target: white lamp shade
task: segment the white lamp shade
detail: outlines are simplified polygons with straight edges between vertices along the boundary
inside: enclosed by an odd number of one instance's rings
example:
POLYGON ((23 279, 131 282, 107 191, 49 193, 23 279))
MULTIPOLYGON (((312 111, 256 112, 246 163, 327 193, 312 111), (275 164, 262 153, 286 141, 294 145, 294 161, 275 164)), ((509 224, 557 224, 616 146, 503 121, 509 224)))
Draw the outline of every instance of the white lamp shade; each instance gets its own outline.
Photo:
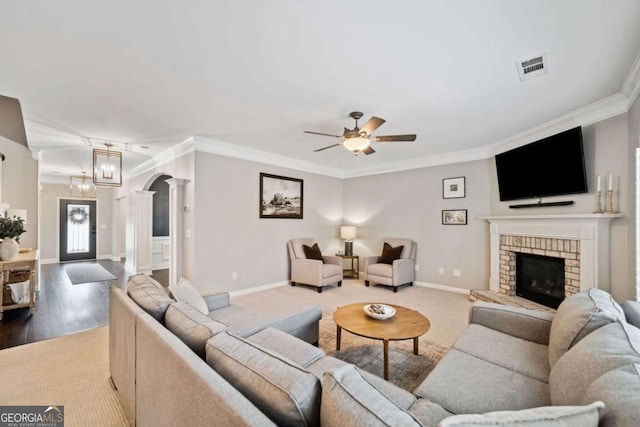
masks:
POLYGON ((343 143, 344 147, 352 151, 361 151, 368 147, 370 143, 369 139, 362 137, 354 137, 345 139, 343 143))
POLYGON ((356 226, 341 226, 340 229, 340 238, 348 241, 354 240, 356 237, 356 226))

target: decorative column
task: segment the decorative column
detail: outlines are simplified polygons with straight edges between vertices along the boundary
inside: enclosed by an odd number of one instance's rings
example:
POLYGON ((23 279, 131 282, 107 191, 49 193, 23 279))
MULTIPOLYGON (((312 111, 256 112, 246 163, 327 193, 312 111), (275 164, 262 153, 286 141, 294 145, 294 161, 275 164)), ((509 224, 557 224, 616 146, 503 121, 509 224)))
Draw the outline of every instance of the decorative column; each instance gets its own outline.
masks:
POLYGON ((2 201, 2 188, 3 180, 2 175, 3 167, 3 163, 5 159, 5 155, 4 154, 0 152, 0 204, 2 201))
POLYGON ((183 272, 184 230, 184 216, 186 213, 186 208, 184 198, 184 185, 190 181, 186 179, 172 178, 165 181, 169 184, 169 199, 170 239, 171 253, 169 271, 169 286, 175 285, 182 276, 183 272))
POLYGON ((153 194, 156 192, 150 191, 135 191, 130 193, 127 199, 126 243, 126 266, 136 273, 151 274, 152 268, 152 252, 153 194))

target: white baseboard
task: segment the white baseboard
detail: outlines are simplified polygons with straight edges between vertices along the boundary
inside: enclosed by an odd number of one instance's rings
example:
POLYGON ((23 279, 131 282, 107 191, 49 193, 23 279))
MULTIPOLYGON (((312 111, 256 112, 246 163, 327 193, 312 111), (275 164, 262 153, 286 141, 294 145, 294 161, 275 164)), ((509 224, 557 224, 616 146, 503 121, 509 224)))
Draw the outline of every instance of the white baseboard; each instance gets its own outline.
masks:
MULTIPOLYGON (((100 260, 104 260, 104 259, 113 261, 114 262, 120 262, 122 258, 112 255, 108 254, 106 255, 99 255, 96 259, 100 260)), ((49 259, 41 259, 40 262, 41 265, 50 264, 55 264, 59 263, 59 260, 55 258, 51 258, 49 259)))
POLYGON ((426 282, 413 281, 414 285, 419 286, 436 289, 450 292, 459 293, 469 295, 470 291, 467 289, 463 289, 449 286, 434 284, 426 282))
POLYGON ((158 264, 152 265, 152 270, 158 270, 165 269, 169 269, 169 267, 170 267, 168 263, 164 264, 158 264))
POLYGON ((291 281, 283 281, 265 285, 250 288, 236 291, 229 292, 230 297, 238 296, 252 293, 284 286, 289 285, 291 281))
POLYGON ((115 262, 120 262, 121 260, 121 258, 113 255, 111 254, 103 254, 105 255, 100 255, 96 258, 99 260, 109 260, 115 262))

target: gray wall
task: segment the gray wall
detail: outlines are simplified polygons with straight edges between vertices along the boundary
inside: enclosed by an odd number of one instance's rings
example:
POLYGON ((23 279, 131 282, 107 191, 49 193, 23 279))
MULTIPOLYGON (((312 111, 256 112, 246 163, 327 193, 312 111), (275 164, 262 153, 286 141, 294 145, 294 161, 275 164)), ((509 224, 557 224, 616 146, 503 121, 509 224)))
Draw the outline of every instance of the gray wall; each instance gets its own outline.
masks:
POLYGON ((203 293, 217 288, 234 291, 288 280, 289 264, 286 249, 286 241, 295 237, 315 237, 324 253, 333 253, 343 247, 338 235, 339 224, 354 224, 358 226, 358 236, 354 244, 354 252, 362 257, 380 254, 383 237, 409 237, 418 242, 416 281, 464 289, 489 288, 489 225, 478 216, 572 213, 591 213, 594 209, 595 175, 612 173, 616 176, 615 209, 626 216, 611 223, 611 292, 618 301, 628 299, 634 296, 633 215, 633 161, 629 159, 638 141, 640 108, 637 101, 632 111, 584 128, 585 154, 590 194, 544 199, 548 201, 571 199, 576 205, 568 207, 513 210, 507 206, 513 202, 499 202, 494 158, 484 160, 341 180, 324 176, 201 152, 193 152, 128 181, 115 197, 126 196, 127 192, 142 189, 159 173, 192 180, 185 188, 189 208, 185 216, 185 228, 192 232, 192 239, 185 238, 185 277, 190 278, 203 293), (259 172, 304 179, 304 220, 259 218, 259 172), (442 199, 442 179, 460 176, 466 177, 466 197, 461 199, 442 199), (442 209, 468 209, 468 226, 441 225, 442 209), (461 270, 460 278, 453 276, 453 269, 461 270), (441 266, 445 274, 438 274, 441 266), (238 279, 231 279, 235 271, 238 279))
POLYGON ((195 187, 194 226, 196 275, 192 278, 196 286, 204 292, 214 289, 223 289, 235 291, 257 286, 285 281, 289 276, 289 260, 285 244, 289 239, 300 237, 315 237, 323 253, 332 254, 342 246, 338 236, 338 229, 342 222, 342 180, 238 159, 196 151, 195 164, 195 187), (304 179, 304 219, 259 219, 259 172, 304 179), (232 272, 237 272, 237 280, 232 280, 232 272))
MULTIPOLYGON (((627 163, 629 170, 628 180, 630 184, 628 187, 627 196, 630 201, 634 200, 635 189, 633 184, 635 181, 635 152, 637 147, 640 147, 640 96, 637 97, 628 114, 629 134, 629 140, 628 159, 627 163)), ((635 222, 636 210, 635 204, 631 202, 629 205, 629 243, 628 247, 629 263, 628 267, 630 280, 635 282, 636 288, 634 296, 636 300, 640 300, 640 289, 637 288, 639 279, 636 275, 636 264, 638 255, 636 251, 636 226, 635 222)))
MULTIPOLYGON (((69 199, 69 186, 65 184, 42 183, 40 196, 41 214, 40 222, 41 232, 40 259, 45 262, 58 262, 59 258, 58 248, 59 240, 59 199, 69 199)), ((107 187, 98 187, 97 196, 97 254, 97 258, 104 258, 112 256, 112 234, 113 230, 112 211, 112 189, 107 187)))
POLYGON ((0 95, 0 135, 1 135, 27 148, 27 141, 22 112, 20 103, 18 99, 8 97, 0 95))
POLYGON ((26 232, 20 237, 20 246, 24 248, 38 248, 38 191, 39 187, 38 162, 32 158, 32 152, 24 146, 0 136, 0 152, 7 156, 2 166, 2 178, 0 182, 2 186, 2 203, 9 203, 12 209, 27 209, 27 217, 26 232))
POLYGON ((489 242, 488 223, 477 218, 490 213, 490 197, 489 160, 478 161, 349 179, 344 181, 344 199, 345 223, 357 224, 357 238, 354 244, 354 253, 362 256, 379 255, 382 247, 382 239, 386 237, 408 237, 417 242, 417 281, 466 289, 489 288, 489 242), (466 197, 458 199, 442 199, 443 179, 464 176, 466 185, 466 197), (442 225, 442 212, 446 209, 467 209, 468 225, 442 225), (458 277, 453 276, 453 269, 459 269, 462 274, 458 277), (439 267, 444 268, 444 274, 439 274, 439 267))
MULTIPOLYGON (((493 159, 349 179, 344 181, 344 200, 345 222, 358 225, 358 237, 354 244, 354 251, 362 256, 379 254, 383 237, 410 237, 418 242, 417 264, 420 266, 415 278, 419 281, 465 289, 488 288, 489 268, 489 228, 486 222, 477 218, 484 215, 509 215, 591 213, 595 208, 595 176, 612 173, 616 178, 613 208, 626 216, 611 223, 611 292, 617 300, 631 299, 634 294, 634 283, 631 226, 633 219, 633 177, 632 164, 628 158, 638 139, 629 134, 629 118, 626 113, 583 128, 585 158, 590 194, 552 197, 544 201, 575 200, 575 205, 567 207, 523 209, 517 210, 508 207, 516 202, 500 202, 495 167, 493 159), (466 197, 462 199, 442 199, 442 178, 466 176, 466 197), (468 226, 441 226, 441 209, 468 209, 468 226), (461 270, 461 277, 453 277, 453 269, 461 270), (444 267, 445 275, 437 273, 440 267, 444 267), (631 148, 630 139, 635 141, 631 148)), ((635 132, 640 132, 637 116, 635 132)))

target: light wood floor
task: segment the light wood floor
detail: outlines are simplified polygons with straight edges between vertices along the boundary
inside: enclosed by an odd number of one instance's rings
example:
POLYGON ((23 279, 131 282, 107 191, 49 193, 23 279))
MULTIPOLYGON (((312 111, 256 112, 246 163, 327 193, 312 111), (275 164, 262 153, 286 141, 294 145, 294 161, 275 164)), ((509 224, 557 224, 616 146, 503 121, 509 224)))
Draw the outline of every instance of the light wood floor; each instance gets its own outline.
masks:
MULTIPOLYGON (((41 266, 40 289, 36 296, 36 307, 33 315, 29 317, 28 308, 6 311, 0 325, 0 349, 2 349, 95 328, 108 324, 109 287, 113 284, 124 287, 129 276, 122 263, 105 260, 95 261, 116 276, 116 280, 72 285, 64 270, 64 264, 50 264, 41 266)), ((161 283, 166 284, 167 272, 160 270, 153 274, 161 283)))

